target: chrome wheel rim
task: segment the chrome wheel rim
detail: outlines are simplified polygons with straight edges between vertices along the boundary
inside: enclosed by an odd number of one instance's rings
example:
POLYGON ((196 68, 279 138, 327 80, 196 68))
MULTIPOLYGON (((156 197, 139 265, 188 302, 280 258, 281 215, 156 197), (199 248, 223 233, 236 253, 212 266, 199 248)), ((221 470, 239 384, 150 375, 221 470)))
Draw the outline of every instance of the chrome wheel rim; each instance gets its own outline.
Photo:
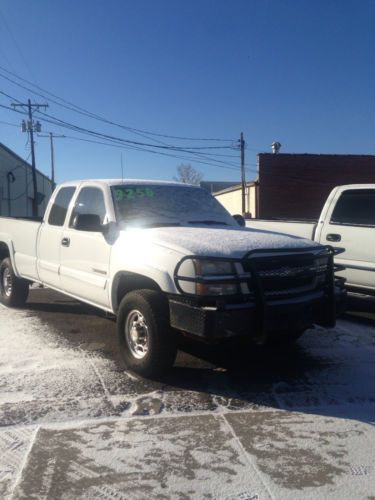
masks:
POLYGON ((146 355, 148 351, 149 343, 149 336, 148 327, 144 317, 139 310, 132 310, 128 315, 126 320, 125 327, 125 335, 126 341, 132 355, 137 359, 143 359, 146 355))
POLYGON ((9 297, 11 296, 12 292, 13 285, 12 280, 12 276, 10 271, 9 268, 6 268, 3 273, 2 280, 3 289, 6 296, 9 297))

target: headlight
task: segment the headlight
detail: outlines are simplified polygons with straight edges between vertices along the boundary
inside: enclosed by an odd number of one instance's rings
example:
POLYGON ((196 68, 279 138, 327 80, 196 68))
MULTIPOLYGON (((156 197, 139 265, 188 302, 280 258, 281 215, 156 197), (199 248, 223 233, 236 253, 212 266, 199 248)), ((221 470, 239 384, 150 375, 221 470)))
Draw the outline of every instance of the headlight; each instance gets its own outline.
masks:
POLYGON ((196 259, 198 260, 194 260, 194 264, 196 275, 201 276, 224 275, 233 275, 234 273, 232 268, 232 264, 230 262, 210 260, 196 259))
POLYGON ((214 297, 228 295, 234 295, 240 293, 240 281, 236 270, 235 263, 219 259, 203 258, 185 258, 176 268, 175 279, 181 292, 191 295, 210 296, 214 297))
POLYGON ((238 293, 238 285, 235 283, 225 283, 225 278, 235 278, 236 276, 235 270, 232 263, 223 261, 196 259, 194 263, 195 272, 197 277, 207 278, 207 282, 203 283, 196 283, 196 294, 199 295, 213 296, 222 295, 233 295, 238 293), (209 283, 210 278, 211 279, 216 281, 213 283, 209 283), (218 282, 221 278, 224 278, 222 283, 218 282))

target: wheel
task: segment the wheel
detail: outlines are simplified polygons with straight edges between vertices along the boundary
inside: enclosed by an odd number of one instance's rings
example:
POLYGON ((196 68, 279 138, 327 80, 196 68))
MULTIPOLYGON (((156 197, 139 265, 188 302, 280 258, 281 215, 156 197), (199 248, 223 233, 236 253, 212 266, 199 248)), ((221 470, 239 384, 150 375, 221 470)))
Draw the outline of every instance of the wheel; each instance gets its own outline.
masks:
POLYGON ((5 258, 0 265, 0 302, 9 307, 22 307, 25 303, 27 299, 29 291, 29 282, 23 279, 18 278, 14 273, 10 258, 5 258))
POLYGON ((120 352, 125 363, 126 368, 144 377, 156 377, 172 367, 177 353, 176 343, 169 324, 169 314, 167 301, 159 292, 152 290, 138 290, 126 294, 120 305, 117 320, 118 339, 120 352))

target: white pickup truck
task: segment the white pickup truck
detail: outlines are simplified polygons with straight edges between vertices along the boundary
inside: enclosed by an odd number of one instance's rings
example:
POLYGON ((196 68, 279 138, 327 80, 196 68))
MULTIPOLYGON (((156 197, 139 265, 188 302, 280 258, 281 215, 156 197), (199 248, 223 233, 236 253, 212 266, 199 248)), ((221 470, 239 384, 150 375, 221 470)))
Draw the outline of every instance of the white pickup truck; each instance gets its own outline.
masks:
POLYGON ((318 221, 314 222, 267 220, 250 220, 246 222, 247 226, 255 229, 266 230, 310 239, 323 244, 331 244, 341 248, 342 252, 334 260, 340 266, 345 267, 336 275, 345 279, 348 290, 375 296, 375 184, 356 184, 339 186, 332 190, 324 206, 318 221))
POLYGON ((246 336, 261 344, 275 338, 287 342, 296 338, 314 324, 334 326, 337 307, 341 307, 346 292, 335 286, 333 249, 304 239, 241 227, 239 223, 207 192, 201 188, 174 183, 144 181, 92 180, 61 184, 54 192, 41 222, 0 217, 0 301, 7 306, 20 307, 26 302, 31 281, 39 283, 116 315, 119 346, 127 368, 144 376, 156 376, 173 364, 175 358, 177 333, 181 333, 209 342, 236 336, 246 336))

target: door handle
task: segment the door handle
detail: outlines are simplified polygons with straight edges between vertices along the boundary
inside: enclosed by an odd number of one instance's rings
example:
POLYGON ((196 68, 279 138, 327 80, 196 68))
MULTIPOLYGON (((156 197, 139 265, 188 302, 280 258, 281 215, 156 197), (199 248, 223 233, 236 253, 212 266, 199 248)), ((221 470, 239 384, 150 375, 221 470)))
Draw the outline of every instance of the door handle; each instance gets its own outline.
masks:
POLYGON ((70 238, 66 237, 64 237, 61 242, 61 245, 67 247, 71 246, 70 245, 70 238))
POLYGON ((328 241, 337 242, 341 241, 341 235, 339 234, 331 233, 326 235, 326 240, 328 241))

